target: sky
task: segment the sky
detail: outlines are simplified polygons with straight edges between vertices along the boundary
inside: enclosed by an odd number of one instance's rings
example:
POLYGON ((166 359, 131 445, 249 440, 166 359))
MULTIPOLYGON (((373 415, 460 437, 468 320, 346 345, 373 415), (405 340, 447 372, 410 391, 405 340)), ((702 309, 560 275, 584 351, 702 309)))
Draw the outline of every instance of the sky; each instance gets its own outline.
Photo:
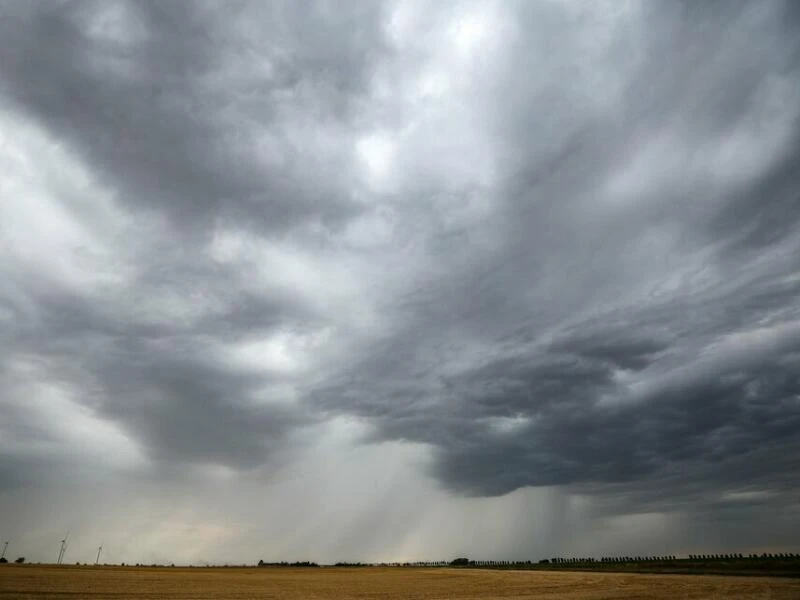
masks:
POLYGON ((329 2, 0 1, 0 541, 9 541, 7 557, 52 562, 68 534, 67 562, 91 562, 103 544, 102 562, 251 563, 262 560, 365 561, 540 558, 563 556, 795 551, 800 518, 800 7, 794 1, 728 2, 606 0, 329 2))

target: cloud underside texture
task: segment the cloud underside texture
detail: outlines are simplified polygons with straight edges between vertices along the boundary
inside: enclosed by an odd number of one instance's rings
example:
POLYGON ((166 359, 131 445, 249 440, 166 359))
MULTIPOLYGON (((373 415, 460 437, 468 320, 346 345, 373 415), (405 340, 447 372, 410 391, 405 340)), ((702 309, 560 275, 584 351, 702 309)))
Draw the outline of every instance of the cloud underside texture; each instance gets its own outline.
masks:
POLYGON ((796 504, 800 447, 800 151, 797 7, 792 3, 455 3, 433 6, 406 4, 7 2, 0 20, 0 161, 0 391, 0 484, 12 489, 85 464, 173 475, 184 465, 220 465, 242 473, 291 459, 305 431, 338 419, 354 419, 366 427, 357 443, 399 441, 425 444, 431 453, 429 474, 453 494, 498 496, 526 486, 565 486, 601 499, 626 498, 626 507, 713 507, 726 496, 796 504))

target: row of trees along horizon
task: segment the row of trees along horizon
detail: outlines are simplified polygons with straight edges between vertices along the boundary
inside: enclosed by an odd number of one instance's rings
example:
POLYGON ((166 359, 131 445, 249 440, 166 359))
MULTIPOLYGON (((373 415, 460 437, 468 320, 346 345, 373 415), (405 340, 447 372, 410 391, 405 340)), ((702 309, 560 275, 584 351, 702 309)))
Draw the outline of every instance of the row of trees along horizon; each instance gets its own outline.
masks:
POLYGON ((728 553, 726 554, 691 554, 686 557, 679 557, 675 555, 651 556, 611 556, 598 558, 590 557, 557 557, 542 559, 537 561, 527 560, 472 560, 463 556, 449 561, 382 562, 378 563, 341 561, 330 565, 321 565, 312 561, 280 562, 266 562, 260 559, 258 567, 318 567, 323 566, 346 567, 463 567, 478 567, 482 568, 501 567, 522 567, 547 566, 551 567, 570 566, 592 566, 596 567, 631 564, 677 564, 719 562, 729 562, 800 561, 800 553, 748 553, 728 553))

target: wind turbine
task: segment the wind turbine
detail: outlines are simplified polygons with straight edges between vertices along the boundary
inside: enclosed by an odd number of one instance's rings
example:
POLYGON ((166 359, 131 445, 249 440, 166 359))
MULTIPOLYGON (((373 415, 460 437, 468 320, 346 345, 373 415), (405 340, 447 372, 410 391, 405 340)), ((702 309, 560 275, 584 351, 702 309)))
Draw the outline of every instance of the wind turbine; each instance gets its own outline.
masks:
POLYGON ((67 548, 67 542, 69 534, 69 531, 65 536, 65 538, 61 540, 61 545, 58 558, 57 564, 62 564, 62 561, 67 548))
POLYGON ((101 544, 98 548, 97 556, 96 559, 95 564, 96 566, 99 562, 100 555, 103 547, 101 544))

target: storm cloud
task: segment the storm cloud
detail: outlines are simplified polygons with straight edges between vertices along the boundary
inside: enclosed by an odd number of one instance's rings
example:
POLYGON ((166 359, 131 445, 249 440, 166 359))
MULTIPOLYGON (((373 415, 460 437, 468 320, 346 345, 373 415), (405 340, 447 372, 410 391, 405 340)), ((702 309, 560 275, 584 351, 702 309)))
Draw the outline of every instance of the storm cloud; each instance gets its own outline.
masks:
POLYGON ((439 558, 436 553, 546 556, 556 552, 666 552, 785 548, 800 522, 800 186, 800 17, 793 2, 757 3, 453 2, 431 6, 416 2, 1 2, 0 16, 0 495, 14 542, 48 561, 48 544, 71 526, 118 541, 116 560, 376 559, 439 558), (87 491, 111 488, 102 510, 87 491), (652 538, 636 538, 635 520, 644 519, 652 538), (276 512, 304 525, 291 531, 276 512))

